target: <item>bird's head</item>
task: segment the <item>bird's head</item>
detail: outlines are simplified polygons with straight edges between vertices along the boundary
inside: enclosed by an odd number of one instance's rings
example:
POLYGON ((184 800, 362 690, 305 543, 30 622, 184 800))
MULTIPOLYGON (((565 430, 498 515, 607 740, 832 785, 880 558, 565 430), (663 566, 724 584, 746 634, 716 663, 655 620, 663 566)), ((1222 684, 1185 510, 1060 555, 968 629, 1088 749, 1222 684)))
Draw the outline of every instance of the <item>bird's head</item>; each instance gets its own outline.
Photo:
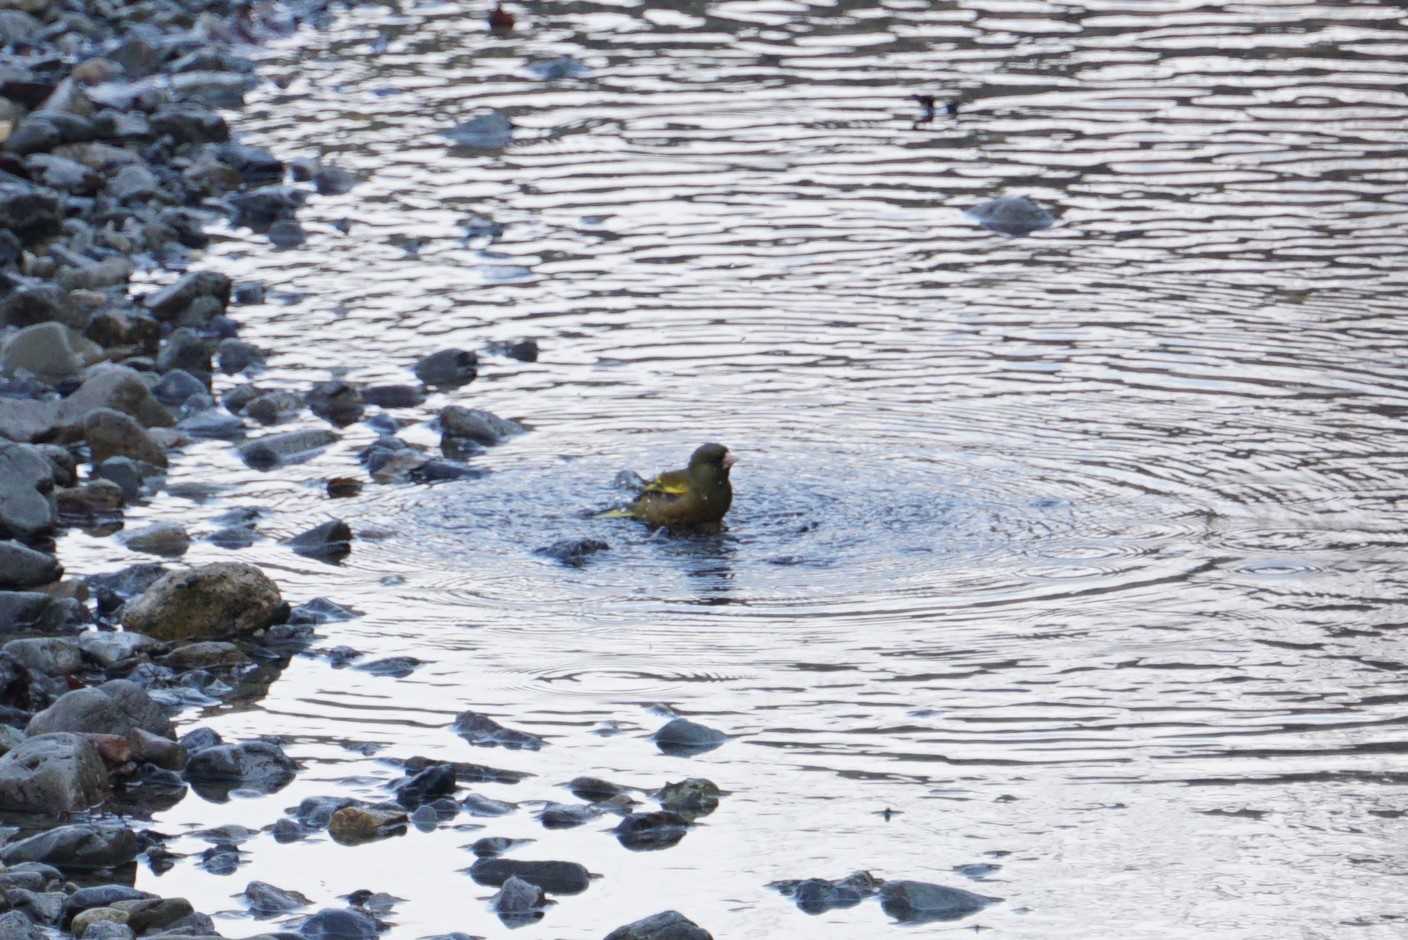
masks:
POLYGON ((689 468, 691 476, 702 474, 710 476, 720 474, 727 480, 729 469, 734 465, 736 458, 724 445, 716 443, 707 443, 697 448, 690 457, 689 468))

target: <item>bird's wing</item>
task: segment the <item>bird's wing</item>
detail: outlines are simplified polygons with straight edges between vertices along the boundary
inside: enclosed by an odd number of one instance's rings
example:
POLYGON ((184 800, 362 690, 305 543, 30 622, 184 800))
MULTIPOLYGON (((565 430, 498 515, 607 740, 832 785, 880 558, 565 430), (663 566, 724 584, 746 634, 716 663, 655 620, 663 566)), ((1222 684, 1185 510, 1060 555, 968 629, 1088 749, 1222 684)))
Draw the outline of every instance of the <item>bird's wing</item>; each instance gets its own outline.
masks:
POLYGON ((686 471, 678 470, 663 473, 648 482, 642 492, 647 493, 657 493, 675 496, 682 496, 687 494, 689 490, 689 483, 686 471))

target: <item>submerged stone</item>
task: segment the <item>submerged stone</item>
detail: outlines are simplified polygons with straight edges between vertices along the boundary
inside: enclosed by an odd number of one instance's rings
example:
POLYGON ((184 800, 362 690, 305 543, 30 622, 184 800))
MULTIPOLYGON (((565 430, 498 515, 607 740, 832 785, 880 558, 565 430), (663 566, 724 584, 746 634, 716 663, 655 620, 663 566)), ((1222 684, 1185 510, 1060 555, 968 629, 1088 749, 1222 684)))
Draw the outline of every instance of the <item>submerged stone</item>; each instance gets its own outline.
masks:
POLYGON ((890 916, 903 923, 919 923, 955 920, 971 915, 1002 899, 978 894, 960 889, 922 882, 901 880, 885 882, 880 891, 882 908, 890 916))
POLYGON ((655 733, 654 738, 660 750, 673 755, 684 756, 705 752, 716 748, 728 740, 728 736, 722 732, 683 718, 676 718, 666 724, 655 733))
POLYGON ((984 202, 965 211, 965 214, 990 230, 1014 236, 1022 236, 1051 227, 1057 220, 1046 209, 1027 196, 1001 197, 984 202))

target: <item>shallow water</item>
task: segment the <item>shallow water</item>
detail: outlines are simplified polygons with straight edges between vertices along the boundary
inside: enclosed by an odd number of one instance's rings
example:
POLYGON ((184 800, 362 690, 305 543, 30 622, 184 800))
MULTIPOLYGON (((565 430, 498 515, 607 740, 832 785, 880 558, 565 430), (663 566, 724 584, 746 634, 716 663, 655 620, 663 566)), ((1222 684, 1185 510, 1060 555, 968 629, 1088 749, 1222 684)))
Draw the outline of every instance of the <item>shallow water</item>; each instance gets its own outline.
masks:
MULTIPOLYGON (((437 485, 368 486, 355 500, 326 500, 322 480, 355 472, 355 452, 376 434, 362 424, 313 461, 260 474, 217 442, 198 444, 129 522, 210 520, 238 505, 265 508, 264 540, 235 553, 197 542, 187 561, 251 559, 296 602, 320 594, 364 612, 319 643, 427 661, 401 680, 298 656, 261 701, 189 715, 230 737, 282 734, 305 769, 282 793, 215 804, 191 796, 155 821, 163 832, 234 822, 258 828, 310 793, 380 796, 399 773, 378 757, 435 756, 534 771, 530 781, 472 789, 526 804, 510 815, 356 848, 254 838, 236 875, 214 877, 187 861, 138 885, 231 913, 254 877, 330 902, 360 887, 399 894, 393 937, 454 931, 507 936, 464 869, 480 834, 536 837, 515 857, 576 859, 604 877, 514 937, 598 938, 619 924, 674 907, 723 938, 941 935, 980 925, 1008 937, 1396 937, 1408 930, 1402 605, 1408 549, 1394 509, 1402 495, 1404 224, 1405 15, 1391 5, 1140 3, 582 3, 521 6, 517 36, 488 36, 478 5, 363 6, 261 51, 266 82, 238 120, 245 140, 287 156, 320 155, 368 178, 347 197, 315 198, 302 213, 308 245, 276 253, 250 232, 230 232, 209 263, 271 287, 269 304, 239 310, 245 337, 275 352, 259 384, 300 389, 333 375, 359 382, 410 381, 409 364, 438 348, 536 336, 544 351, 537 365, 490 357, 476 383, 405 412, 407 440, 434 445, 427 419, 451 401, 521 418, 533 431, 474 460, 484 478, 437 485), (632 854, 604 832, 615 820, 548 832, 532 817, 533 800, 574 800, 560 784, 581 773, 643 786, 704 775, 730 792, 717 812, 670 850, 632 854), (672 468, 706 438, 726 442, 740 455, 727 534, 676 541, 584 514, 620 499, 615 472, 672 468), (779 878, 841 877, 855 869, 970 888, 1006 900, 961 923, 892 928, 875 902, 811 918, 764 885, 779 878), (994 196, 1026 194, 1059 215, 1056 227, 1018 240, 982 230, 962 211, 994 196), (550 739, 537 753, 470 748, 447 726, 466 707, 550 739), (738 737, 693 759, 661 755, 647 737, 673 709, 738 737), (346 563, 328 566, 293 555, 279 540, 337 514, 360 534, 346 563), (456 149, 436 133, 492 107, 511 115, 518 137, 504 153, 456 149), (612 546, 578 571, 532 554, 566 537, 601 537, 612 546), (964 95, 960 116, 914 127, 915 92, 964 95), (528 65, 568 53, 590 68, 587 76, 545 83, 528 65), (475 215, 503 224, 501 237, 465 233, 475 215), (980 862, 999 866, 978 883, 953 870, 980 862)), ((113 541, 74 533, 60 547, 70 571, 89 572, 138 560, 113 541)), ((263 927, 233 913, 219 928, 235 937, 263 927)))

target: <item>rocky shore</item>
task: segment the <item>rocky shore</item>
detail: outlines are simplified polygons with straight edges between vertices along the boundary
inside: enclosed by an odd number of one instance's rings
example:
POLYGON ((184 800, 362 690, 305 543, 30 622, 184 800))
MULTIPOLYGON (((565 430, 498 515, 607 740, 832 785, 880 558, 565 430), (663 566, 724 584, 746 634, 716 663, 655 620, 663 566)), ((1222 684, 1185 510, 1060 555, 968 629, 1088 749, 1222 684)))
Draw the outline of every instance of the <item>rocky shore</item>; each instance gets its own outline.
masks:
MULTIPOLYGON (((323 625, 352 615, 324 597, 289 603, 274 580, 250 563, 140 564, 113 573, 68 572, 54 550, 56 534, 69 525, 121 540, 131 550, 174 559, 188 549, 192 535, 177 521, 124 529, 124 509, 162 488, 167 468, 196 440, 224 439, 251 468, 270 469, 327 446, 371 406, 386 411, 423 406, 429 389, 460 387, 477 378, 476 352, 450 348, 408 364, 418 383, 368 386, 329 380, 300 393, 258 386, 264 353, 239 337, 239 305, 262 301, 262 289, 198 267, 208 229, 223 222, 267 235, 271 251, 303 241, 297 210, 308 199, 356 186, 352 174, 311 160, 291 161, 236 142, 222 112, 237 108, 257 78, 241 49, 323 13, 202 0, 150 0, 121 6, 100 0, 0 0, 0 376, 0 939, 62 935, 99 940, 144 936, 218 936, 213 920, 184 900, 135 889, 138 862, 160 871, 178 862, 166 836, 139 824, 189 794, 220 800, 233 789, 274 793, 300 772, 275 738, 227 742, 207 727, 179 731, 173 720, 192 707, 260 694, 323 625), (289 431, 274 428, 309 411, 323 426, 289 431)), ((395 759, 405 773, 381 802, 331 795, 306 799, 266 828, 281 843, 320 834, 350 846, 436 826, 462 814, 492 818, 515 807, 462 789, 479 781, 515 783, 525 775, 485 765, 411 756, 395 759)), ((577 803, 547 802, 537 816, 545 828, 570 828, 604 816, 620 844, 635 851, 671 847, 721 804, 719 787, 697 777, 645 790, 582 776, 567 784, 577 803)), ((354 495, 366 482, 410 484, 475 476, 469 457, 526 429, 480 409, 449 405, 439 412, 440 451, 430 453, 400 439, 396 422, 370 419, 381 437, 360 453, 362 466, 327 480, 327 497, 354 495)), ((507 927, 542 919, 558 896, 587 891, 594 877, 580 862, 514 858, 515 840, 489 836, 474 842, 473 882, 498 890, 487 903, 507 927)), ((862 871, 843 880, 777 883, 805 911, 848 906, 874 895, 899 920, 952 919, 978 910, 995 899, 920 882, 883 882, 862 871)), ((281 917, 303 937, 375 937, 393 900, 365 891, 321 912, 300 892, 251 880, 242 897, 249 912, 281 917)), ((451 730, 473 745, 535 750, 547 742, 476 712, 463 712, 451 730)), ((706 940, 711 934, 675 911, 665 911, 611 931, 607 940, 706 940)), ((655 735, 664 754, 703 753, 729 740, 717 730, 676 717, 655 735)), ((235 872, 250 832, 227 826, 203 834, 211 845, 194 863, 217 875, 235 872)), ((356 533, 336 518, 292 539, 293 552, 335 559, 350 552, 356 533)), ((236 511, 208 539, 225 549, 247 547, 257 535, 258 515, 236 511)), ((565 565, 579 566, 605 542, 568 540, 540 550, 565 565)), ((361 666, 383 675, 406 676, 420 661, 400 656, 361 666)), ((516 359, 535 360, 537 345, 529 340, 492 351, 516 359)), ((336 646, 321 653, 350 662, 359 652, 336 646)))

